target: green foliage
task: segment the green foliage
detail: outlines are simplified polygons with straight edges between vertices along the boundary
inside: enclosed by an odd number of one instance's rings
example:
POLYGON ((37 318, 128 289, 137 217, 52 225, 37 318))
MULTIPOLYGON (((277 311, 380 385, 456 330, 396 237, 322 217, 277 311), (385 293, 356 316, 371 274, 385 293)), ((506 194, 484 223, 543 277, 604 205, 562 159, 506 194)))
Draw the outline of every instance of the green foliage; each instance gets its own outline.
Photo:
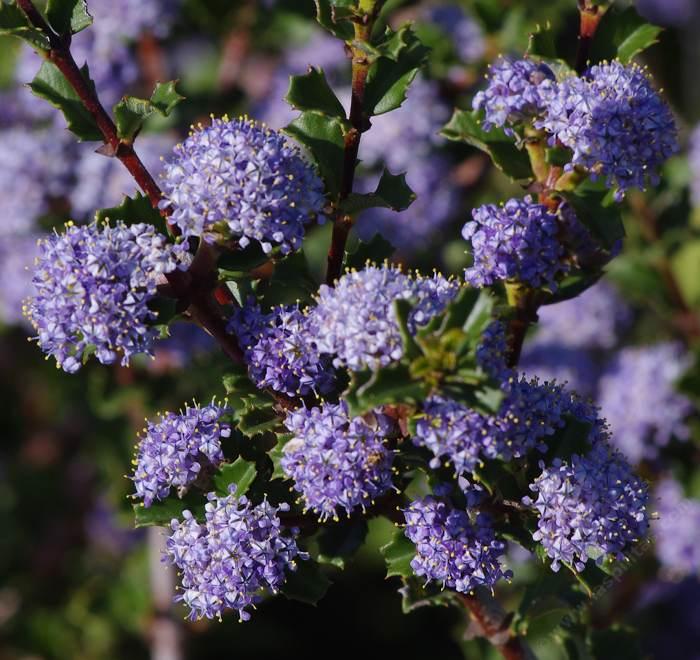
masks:
POLYGON ((402 597, 402 610, 404 614, 408 614, 422 607, 452 607, 460 605, 460 599, 458 594, 451 590, 442 588, 438 585, 432 584, 424 586, 420 580, 414 576, 403 578, 403 586, 398 590, 402 597))
POLYGON ((387 569, 387 577, 399 576, 405 578, 413 576, 413 572, 410 563, 415 556, 416 552, 415 546, 405 535, 401 529, 397 529, 394 534, 391 542, 381 547, 380 551, 384 557, 387 569))
POLYGON ((318 563, 312 559, 304 560, 298 562, 296 571, 288 573, 287 578, 281 590, 284 595, 289 599, 298 601, 315 606, 326 594, 331 584, 331 581, 318 563))
POLYGON ((135 516, 135 527, 139 528, 151 526, 169 526, 172 520, 181 517, 184 510, 190 510, 195 517, 199 519, 203 518, 206 501, 201 493, 191 492, 181 499, 173 496, 159 502, 155 502, 149 507, 145 507, 142 503, 134 504, 133 508, 135 516))
MULTIPOLYGON (((94 119, 86 109, 77 94, 57 67, 49 61, 44 61, 38 73, 29 86, 35 95, 44 99, 63 113, 69 129, 77 136, 80 141, 102 141, 103 137, 94 119)), ((81 70, 82 75, 88 85, 94 89, 94 84, 90 77, 87 63, 81 70)))
POLYGON ((685 243, 671 256, 671 268, 681 290, 684 300, 692 307, 696 309, 700 309, 700 239, 695 239, 685 243))
POLYGON ((347 268, 352 269, 352 268, 361 269, 369 262, 374 263, 381 263, 392 256, 396 249, 384 238, 380 234, 376 234, 368 241, 357 240, 357 244, 353 250, 346 253, 345 263, 347 268))
POLYGON ((229 488, 232 484, 236 484, 235 496, 239 497, 245 494, 257 476, 257 469, 255 463, 247 461, 240 457, 232 463, 225 463, 219 467, 213 478, 214 484, 219 495, 224 496, 229 494, 229 488))
POLYGON ((428 55, 429 51, 421 42, 410 25, 406 25, 395 32, 388 29, 383 41, 376 46, 376 55, 367 75, 364 109, 368 115, 380 115, 400 107, 405 99, 408 88, 428 55))
POLYGON ((365 541, 368 531, 368 525, 366 519, 356 516, 346 520, 342 520, 331 523, 322 528, 317 538, 319 563, 327 563, 343 569, 346 563, 357 551, 365 541))
POLYGON ((176 91, 176 81, 170 81, 166 83, 157 83, 150 99, 142 99, 131 96, 125 96, 115 105, 113 111, 118 135, 121 140, 128 142, 132 142, 141 130, 145 121, 156 112, 166 118, 184 97, 176 91))
POLYGON ((515 146, 513 139, 506 136, 502 129, 495 128, 488 132, 482 130, 478 112, 455 109, 452 117, 440 133, 449 140, 463 142, 473 146, 488 154, 496 166, 507 176, 516 181, 525 182, 531 180, 533 176, 529 159, 526 153, 515 146))
POLYGON ((566 199, 574 209, 578 218, 589 230, 595 239, 606 249, 610 250, 621 240, 625 237, 625 233, 620 206, 614 200, 609 191, 597 188, 587 183, 581 186, 573 193, 563 193, 566 199))
POLYGON ((331 0, 315 0, 316 8, 316 17, 320 25, 337 37, 346 41, 352 40, 354 33, 353 25, 349 19, 353 17, 353 12, 346 8, 337 4, 331 0))
POLYGON ((140 223, 148 223, 156 226, 163 232, 167 231, 164 218, 153 206, 148 197, 138 192, 132 197, 125 196, 119 206, 109 208, 101 209, 96 212, 96 218, 100 223, 109 220, 114 222, 121 221, 128 225, 140 223))
POLYGON ((0 35, 9 35, 17 37, 23 40, 40 52, 49 50, 50 46, 48 37, 38 30, 33 27, 26 16, 16 4, 9 4, 4 1, 0 3, 0 35))
POLYGON ((311 67, 305 75, 291 76, 289 87, 285 99, 291 106, 301 111, 317 111, 330 117, 334 117, 345 122, 345 110, 326 80, 323 69, 311 67))
POLYGON ((628 63, 637 55, 656 43, 663 28, 649 24, 639 16, 632 6, 624 10, 613 9, 609 10, 602 21, 594 39, 591 51, 591 61, 596 62, 618 58, 624 63, 628 63))
POLYGON ((385 169, 377 186, 375 192, 366 194, 352 193, 340 203, 340 208, 344 213, 353 214, 369 208, 389 208, 399 212, 408 208, 417 197, 405 181, 405 173, 394 175, 385 169))
POLYGON ((93 21, 92 17, 88 12, 87 2, 84 0, 47 0, 46 17, 53 30, 60 35, 75 34, 85 29, 91 25, 93 21))

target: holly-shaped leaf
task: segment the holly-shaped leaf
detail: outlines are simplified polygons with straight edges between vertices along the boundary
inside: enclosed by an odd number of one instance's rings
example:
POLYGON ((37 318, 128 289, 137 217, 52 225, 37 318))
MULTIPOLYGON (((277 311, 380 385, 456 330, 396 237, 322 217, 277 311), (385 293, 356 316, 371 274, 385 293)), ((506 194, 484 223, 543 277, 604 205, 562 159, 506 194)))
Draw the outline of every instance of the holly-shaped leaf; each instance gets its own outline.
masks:
POLYGON ((171 81, 167 83, 158 83, 150 99, 142 99, 131 96, 124 96, 113 108, 116 127, 119 138, 127 142, 132 142, 138 134, 147 118, 156 112, 162 116, 168 116, 173 109, 184 97, 177 93, 175 89, 176 81, 171 81))
POLYGON ((216 489, 219 495, 225 496, 229 494, 229 488, 231 484, 236 484, 235 496, 239 497, 245 494, 257 476, 257 469, 255 463, 239 458, 232 463, 227 463, 220 466, 213 478, 216 489))
POLYGON ((351 193, 340 205, 341 210, 349 214, 354 214, 369 208, 389 208, 399 212, 408 208, 416 198, 415 194, 407 184, 405 178, 405 173, 393 175, 385 168, 375 191, 367 194, 351 193))
POLYGON ((8 35, 17 37, 25 41, 32 47, 40 51, 48 51, 50 47, 50 43, 48 37, 39 30, 33 27, 22 10, 15 4, 9 4, 0 0, 0 35, 8 35))
POLYGON ((401 529, 395 531, 391 542, 381 547, 380 551, 384 557, 387 569, 387 577, 398 576, 406 578, 413 576, 413 571, 410 564, 416 554, 416 550, 414 545, 405 535, 401 529))
POLYGON ((75 34, 83 30, 91 25, 93 21, 92 17, 88 12, 87 2, 84 0, 48 0, 46 11, 46 17, 53 30, 60 35, 75 34))
POLYGON ((285 99, 291 106, 301 111, 317 111, 332 117, 335 117, 342 121, 346 120, 345 110, 326 80, 323 70, 319 68, 310 67, 306 74, 291 77, 289 87, 285 99))

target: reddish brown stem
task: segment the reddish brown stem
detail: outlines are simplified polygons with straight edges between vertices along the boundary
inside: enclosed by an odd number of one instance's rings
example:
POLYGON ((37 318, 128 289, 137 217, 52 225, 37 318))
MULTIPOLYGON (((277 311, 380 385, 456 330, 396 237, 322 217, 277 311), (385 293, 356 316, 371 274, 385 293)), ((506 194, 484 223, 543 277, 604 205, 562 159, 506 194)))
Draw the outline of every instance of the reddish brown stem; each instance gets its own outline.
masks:
POLYGON ((577 73, 580 74, 587 68, 590 55, 591 46, 596 32, 606 8, 590 3, 589 0, 579 0, 580 22, 579 39, 575 67, 577 73))
MULTIPOLYGON (((101 133, 109 154, 119 159, 131 174, 148 198, 156 209, 162 198, 162 192, 150 173, 145 167, 131 144, 120 139, 114 122, 102 105, 96 93, 82 74, 70 51, 70 39, 59 36, 52 30, 31 0, 17 0, 18 4, 34 27, 40 30, 49 38, 50 48, 47 57, 62 73, 94 120, 101 133)), ((213 336, 224 351, 234 362, 242 363, 243 356, 235 338, 226 331, 226 325, 212 292, 216 284, 216 278, 211 279, 210 274, 203 275, 198 267, 187 272, 175 271, 166 276, 172 291, 179 300, 186 304, 193 319, 213 336)), ((166 219, 170 212, 168 208, 159 210, 166 219)), ((170 232, 177 233, 176 228, 168 225, 170 232)), ((201 264, 201 259, 195 258, 194 264, 201 264)))

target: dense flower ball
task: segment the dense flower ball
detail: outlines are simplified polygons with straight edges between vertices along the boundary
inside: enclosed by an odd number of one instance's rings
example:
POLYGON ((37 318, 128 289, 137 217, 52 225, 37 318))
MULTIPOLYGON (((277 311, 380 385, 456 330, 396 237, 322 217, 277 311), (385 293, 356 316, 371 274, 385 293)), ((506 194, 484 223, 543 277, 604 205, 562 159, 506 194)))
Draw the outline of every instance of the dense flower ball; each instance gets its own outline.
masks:
POLYGON ((241 621, 250 619, 249 609, 259 602, 264 591, 278 592, 286 579, 286 572, 296 569, 296 559, 307 559, 307 555, 299 551, 295 540, 297 529, 283 531, 278 511, 288 511, 288 505, 282 504, 276 508, 265 501, 255 506, 244 497, 234 497, 235 486, 231 486, 229 496, 219 498, 213 493, 209 493, 205 513, 205 523, 199 523, 189 511, 184 511, 182 520, 174 519, 171 524, 172 534, 167 538, 165 558, 175 564, 180 571, 182 593, 176 598, 190 608, 190 619, 221 617, 227 610, 237 610, 241 621))
POLYGON ((505 551, 505 543, 496 538, 490 519, 486 514, 480 513, 470 518, 467 512, 456 509, 444 501, 430 496, 411 503, 404 513, 406 524, 404 533, 416 546, 416 554, 410 565, 416 575, 463 593, 468 593, 480 585, 491 588, 501 579, 510 579, 512 572, 503 569, 500 560, 505 551))
POLYGON ((592 66, 583 78, 571 77, 565 79, 547 97, 547 114, 539 125, 552 134, 551 143, 559 142, 573 151, 573 157, 568 169, 578 166, 585 168, 595 177, 602 176, 609 188, 616 189, 616 199, 622 199, 626 190, 636 187, 644 189, 648 181, 654 186, 658 181, 658 170, 665 160, 678 150, 677 132, 671 111, 661 97, 652 87, 646 72, 636 65, 624 65, 618 61, 592 66))
POLYGON ((173 157, 166 163, 162 180, 165 198, 160 207, 172 209, 171 222, 179 227, 185 237, 200 236, 211 242, 233 236, 242 248, 254 241, 259 242, 265 252, 270 252, 276 244, 285 254, 299 248, 304 234, 304 225, 314 220, 322 221, 325 202, 323 184, 314 169, 282 134, 243 118, 232 120, 213 118, 210 126, 197 128, 183 143, 176 146, 173 157))
POLYGON ((668 477, 660 482, 655 491, 655 495, 659 517, 651 525, 655 540, 656 554, 664 569, 676 577, 696 574, 700 573, 700 500, 685 498, 680 484, 668 477))
MULTIPOLYGON (((288 414, 285 423, 294 437, 285 447, 281 465, 286 475, 294 481, 294 487, 301 495, 305 508, 315 511, 322 520, 330 518, 337 519, 339 510, 344 509, 348 515, 358 508, 365 509, 377 497, 387 492, 392 486, 392 453, 385 445, 386 420, 379 419, 372 425, 362 418, 349 419, 345 404, 327 404, 317 408, 296 410, 288 414)), ((383 417, 378 411, 375 417, 383 417)))
POLYGON ((417 421, 413 441, 415 445, 427 447, 435 457, 431 462, 431 467, 438 468, 444 460, 453 467, 456 474, 460 476, 471 473, 482 464, 482 458, 493 458, 497 456, 501 439, 497 427, 491 419, 455 401, 438 397, 432 397, 424 403, 422 412, 417 421))
POLYGON ((680 345, 672 343, 662 343, 651 346, 629 347, 622 350, 611 360, 600 381, 598 401, 612 429, 614 443, 633 463, 657 457, 659 449, 667 446, 673 437, 686 441, 690 435, 686 417, 694 410, 691 402, 675 389, 675 383, 689 366, 689 358, 680 345))
POLYGON ((168 411, 157 423, 149 422, 139 443, 132 479, 136 489, 135 497, 143 500, 144 506, 149 507, 156 500, 165 499, 174 487, 181 496, 196 479, 208 469, 218 466, 224 459, 220 439, 229 437, 231 432, 230 425, 219 421, 227 409, 213 403, 203 407, 187 407, 180 415, 168 411))
POLYGON ((158 316, 148 306, 160 277, 186 264, 186 255, 179 247, 168 244, 153 226, 145 224, 126 225, 119 221, 115 226, 93 224, 80 227, 68 223, 64 234, 55 234, 42 241, 34 272, 33 282, 36 292, 28 301, 26 314, 37 332, 37 340, 42 350, 55 358, 59 366, 69 373, 80 369, 82 357, 93 351, 97 359, 104 364, 112 363, 121 355, 121 364, 127 365, 131 356, 137 353, 149 353, 158 333, 147 324, 158 316))
POLYGON ((488 132, 495 127, 505 127, 506 133, 513 135, 512 126, 532 119, 542 114, 545 108, 544 92, 550 90, 554 83, 554 75, 547 65, 526 59, 514 60, 500 57, 489 69, 487 89, 476 94, 473 103, 474 110, 484 110, 483 128, 488 132))
POLYGON ((541 544, 552 561, 551 567, 556 572, 562 562, 582 572, 589 557, 601 561, 608 554, 620 559, 626 549, 646 535, 648 527, 648 514, 646 508, 648 498, 647 485, 635 475, 622 456, 603 442, 597 442, 585 456, 573 455, 568 462, 556 458, 548 468, 541 462, 542 472, 529 487, 537 495, 535 500, 528 497, 523 498, 523 503, 538 513, 538 528, 532 538, 541 544))
POLYGON ((546 207, 535 203, 530 196, 521 199, 512 199, 501 206, 488 204, 473 210, 473 220, 466 223, 461 235, 472 244, 474 264, 465 270, 465 280, 474 287, 489 286, 500 280, 516 280, 534 287, 546 286, 556 289, 556 277, 567 271, 568 267, 563 261, 564 251, 557 238, 558 225, 556 216, 548 211, 546 207))
POLYGON ((369 265, 361 271, 350 271, 340 278, 334 288, 324 285, 320 287, 316 306, 310 313, 316 326, 319 330, 317 339, 319 351, 335 355, 334 364, 356 371, 364 368, 377 369, 401 358, 403 351, 399 327, 395 317, 393 306, 394 301, 403 299, 416 302, 409 317, 409 330, 413 332, 443 310, 458 292, 458 285, 436 273, 433 277, 411 276, 405 274, 399 269, 388 265, 378 266, 369 265))
POLYGON ((229 330, 235 334, 243 350, 251 379, 260 388, 268 388, 293 396, 306 396, 313 393, 319 395, 328 394, 335 385, 335 374, 329 356, 320 354, 315 341, 315 333, 307 316, 296 306, 281 307, 264 314, 254 301, 235 311, 229 323, 229 330))

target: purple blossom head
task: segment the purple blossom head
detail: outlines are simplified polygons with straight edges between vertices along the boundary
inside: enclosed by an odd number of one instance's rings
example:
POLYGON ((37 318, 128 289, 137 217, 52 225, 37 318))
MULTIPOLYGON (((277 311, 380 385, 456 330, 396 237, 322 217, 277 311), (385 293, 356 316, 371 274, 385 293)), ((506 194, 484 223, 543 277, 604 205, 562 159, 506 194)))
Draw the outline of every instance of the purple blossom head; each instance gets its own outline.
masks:
POLYGON ((409 330, 415 331, 444 309, 457 293, 458 285, 436 273, 433 277, 409 276, 396 267, 387 265, 379 266, 368 265, 361 271, 349 271, 337 281, 335 287, 324 285, 320 287, 316 306, 310 312, 312 321, 319 330, 317 340, 320 352, 335 355, 334 365, 356 371, 366 368, 377 369, 401 358, 403 353, 401 337, 393 306, 394 301, 402 299, 415 302, 409 318, 409 330))
POLYGON ((121 364, 127 365, 131 356, 137 353, 149 353, 159 333, 148 324, 158 317, 148 306, 163 275, 185 265, 187 258, 181 247, 168 244, 153 226, 145 224, 126 225, 119 221, 114 226, 95 224, 79 227, 69 223, 64 233, 51 235, 40 243, 40 253, 34 269, 33 283, 35 292, 27 304, 26 314, 36 331, 38 344, 45 353, 54 357, 61 368, 72 373, 79 369, 83 358, 93 352, 102 364, 111 364, 121 355, 121 364))
POLYGON ((505 551, 505 543, 497 539, 490 519, 486 514, 480 513, 470 516, 467 512, 454 508, 444 500, 429 496, 411 503, 404 513, 406 523, 404 534, 416 545, 416 554, 410 564, 416 575, 462 593, 469 593, 481 585, 491 590, 500 579, 511 579, 511 571, 504 570, 500 560, 505 551))
POLYGON ((249 620, 249 609, 259 602, 264 592, 277 593, 286 580, 286 572, 296 570, 296 559, 307 559, 308 555, 299 550, 296 543, 297 529, 283 530, 278 512, 289 508, 285 503, 276 508, 265 501, 255 506, 244 496, 239 498, 234 495, 236 485, 231 485, 229 496, 219 497, 212 493, 208 495, 204 522, 198 522, 190 511, 184 510, 182 520, 174 519, 171 524, 172 531, 167 540, 164 559, 174 564, 179 570, 181 581, 181 594, 175 599, 190 607, 190 619, 221 617, 228 610, 237 611, 241 621, 249 620))
POLYGON ((545 106, 544 92, 550 90, 554 83, 554 74, 547 65, 526 59, 516 60, 501 57, 491 65, 487 76, 488 84, 486 89, 477 93, 473 102, 473 110, 483 110, 484 118, 482 125, 487 132, 496 127, 504 127, 507 134, 513 135, 512 127, 540 116, 544 112, 545 106))
POLYGON ((465 270, 465 280, 474 287, 489 286, 501 280, 514 280, 536 288, 544 286, 556 289, 556 278, 567 271, 568 267, 564 260, 564 250, 557 237, 558 227, 557 217, 544 206, 533 202, 530 196, 521 199, 512 199, 501 206, 488 204, 473 210, 473 219, 464 225, 462 236, 472 243, 473 265, 465 270))
POLYGON ((634 474, 622 455, 600 441, 585 456, 573 455, 568 462, 556 458, 548 468, 541 462, 542 472, 530 486, 531 491, 537 494, 535 499, 526 496, 522 502, 533 509, 538 516, 537 529, 533 536, 543 547, 552 562, 551 567, 556 572, 562 562, 582 572, 589 557, 601 562, 607 555, 620 559, 630 546, 644 537, 648 528, 648 514, 647 510, 648 492, 646 484, 634 474))
POLYGON ((669 444, 673 437, 686 441, 690 434, 686 420, 693 410, 693 406, 687 398, 676 390, 675 383, 689 366, 689 357, 680 345, 673 343, 661 343, 651 346, 629 347, 618 352, 609 363, 600 381, 598 400, 605 416, 609 421, 613 434, 613 442, 634 464, 644 459, 654 459, 662 448, 669 444))
POLYGON ((685 498, 681 484, 667 477, 658 484, 654 494, 659 518, 652 521, 651 528, 655 539, 656 555, 665 571, 675 577, 694 575, 700 572, 700 500, 685 498))
POLYGON ((219 420, 227 412, 226 408, 213 403, 203 407, 186 406, 184 411, 178 414, 170 412, 161 415, 158 422, 149 422, 139 442, 132 479, 136 489, 135 497, 143 500, 143 505, 149 508, 154 501, 165 499, 174 488, 180 498, 198 478, 205 476, 207 471, 216 468, 224 459, 220 439, 230 437, 230 425, 219 420))
POLYGON ((314 220, 322 221, 325 202, 323 185, 314 168, 282 134, 244 118, 232 120, 214 118, 210 126, 200 126, 182 143, 175 147, 173 156, 165 165, 161 179, 165 197, 160 207, 173 209, 170 222, 179 227, 185 237, 200 236, 211 242, 221 239, 234 238, 242 248, 256 240, 267 253, 276 245, 286 254, 300 248, 306 224, 314 220))
POLYGON ((321 355, 316 344, 316 333, 309 317, 296 306, 279 307, 268 313, 263 313, 258 305, 253 301, 235 310, 229 324, 229 331, 235 334, 244 353, 250 377, 259 388, 270 388, 289 396, 326 395, 333 390, 335 383, 335 374, 329 355, 321 355))
POLYGON ((359 508, 363 510, 392 487, 392 453, 386 446, 385 432, 387 424, 380 412, 376 413, 373 425, 360 416, 350 420, 345 403, 333 404, 326 403, 319 408, 301 408, 288 414, 285 424, 294 437, 285 446, 281 464, 285 473, 294 483, 294 489, 300 493, 305 508, 316 512, 322 520, 330 518, 337 519, 340 509, 349 514, 359 508))
POLYGON ((567 169, 579 166, 587 170, 593 178, 603 178, 609 188, 615 189, 618 201, 630 187, 644 189, 648 183, 658 184, 658 169, 678 148, 677 131, 672 114, 666 103, 652 86, 645 70, 636 65, 624 65, 618 61, 592 66, 582 78, 572 76, 564 80, 547 96, 547 113, 538 125, 552 135, 551 142, 557 141, 573 151, 573 158, 567 169))
POLYGON ((632 311, 613 287, 605 281, 600 281, 577 297, 567 301, 541 307, 538 312, 539 320, 534 342, 539 345, 557 344, 573 348, 609 350, 619 343, 622 334, 632 322, 632 311))
POLYGON ((481 26, 458 4, 452 2, 429 7, 425 13, 425 18, 439 27, 453 41, 457 54, 463 62, 468 64, 480 61, 484 56, 486 49, 486 44, 481 26))

